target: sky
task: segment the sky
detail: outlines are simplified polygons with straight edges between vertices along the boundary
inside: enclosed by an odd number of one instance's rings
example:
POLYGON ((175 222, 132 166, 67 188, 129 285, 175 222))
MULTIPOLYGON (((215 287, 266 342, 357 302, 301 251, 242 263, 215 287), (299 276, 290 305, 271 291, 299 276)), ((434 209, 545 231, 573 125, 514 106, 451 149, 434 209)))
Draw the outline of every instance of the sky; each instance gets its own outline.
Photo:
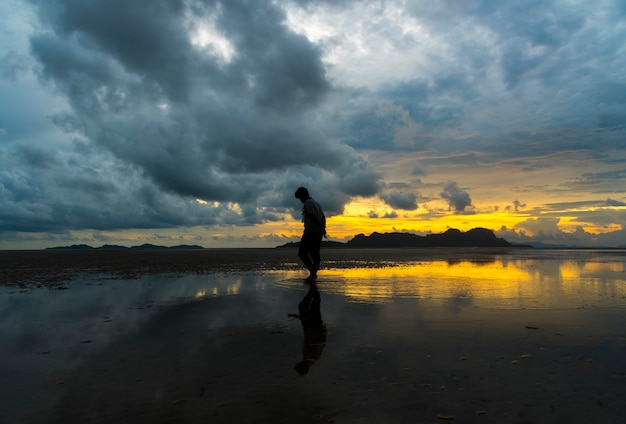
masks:
POLYGON ((293 195, 298 186, 305 186, 326 211, 330 240, 346 241, 358 234, 399 231, 422 235, 455 229, 488 228, 513 243, 539 243, 578 246, 626 246, 626 2, 619 0, 441 0, 437 1, 275 0, 3 0, 0 4, 0 249, 33 249, 72 244, 166 245, 194 244, 206 247, 271 247, 299 239, 302 230, 300 202, 293 195))

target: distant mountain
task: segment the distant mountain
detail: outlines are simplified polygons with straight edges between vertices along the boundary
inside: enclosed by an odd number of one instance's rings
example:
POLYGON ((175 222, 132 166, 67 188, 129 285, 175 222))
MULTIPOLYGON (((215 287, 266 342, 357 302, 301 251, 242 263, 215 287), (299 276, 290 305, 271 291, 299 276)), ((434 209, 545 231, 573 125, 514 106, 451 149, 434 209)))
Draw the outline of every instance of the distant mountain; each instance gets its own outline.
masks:
POLYGON ((83 244, 78 245, 64 246, 46 248, 46 250, 200 250, 205 248, 197 245, 181 245, 168 247, 166 246, 161 246, 150 244, 145 244, 138 246, 127 247, 118 245, 106 245, 96 248, 83 244))
POLYGON ((502 238, 497 238, 492 230, 481 228, 476 228, 465 232, 455 229, 450 229, 443 233, 423 236, 407 233, 386 233, 382 234, 375 232, 368 236, 361 234, 357 235, 351 240, 346 243, 346 247, 358 247, 362 248, 367 247, 383 248, 388 247, 509 247, 514 246, 502 238))
POLYGON ((48 248, 45 249, 47 250, 93 250, 94 248, 88 245, 82 244, 75 245, 77 244, 69 246, 63 246, 48 248))
MULTIPOLYGON (((402 233, 398 232, 388 233, 382 233, 375 232, 368 236, 363 234, 359 234, 349 241, 345 243, 333 242, 323 242, 322 247, 367 248, 398 248, 421 247, 522 247, 520 246, 515 246, 504 239, 496 237, 492 230, 481 228, 476 228, 465 232, 455 229, 450 229, 443 233, 439 234, 432 234, 425 236, 421 236, 409 233, 402 233)), ((278 247, 297 247, 299 242, 292 242, 278 247)))
MULTIPOLYGON (((450 229, 443 233, 421 236, 409 233, 394 232, 390 233, 382 233, 375 232, 368 236, 361 233, 346 243, 322 240, 322 248, 393 248, 416 247, 533 247, 514 245, 504 239, 496 237, 492 230, 481 228, 476 228, 465 232, 455 229, 450 229)), ((181 245, 169 247, 150 244, 145 244, 138 246, 128 247, 116 245, 106 245, 96 248, 83 244, 48 248, 45 250, 200 250, 205 248, 195 245, 181 245)), ((299 246, 299 242, 291 242, 277 247, 282 248, 294 248, 299 246)))
POLYGON ((110 245, 106 244, 108 245, 104 245, 96 249, 101 250, 125 250, 129 248, 124 246, 118 245, 110 245))
POLYGON ((143 244, 139 246, 134 246, 129 249, 133 250, 157 250, 168 249, 167 247, 154 245, 152 244, 143 244))

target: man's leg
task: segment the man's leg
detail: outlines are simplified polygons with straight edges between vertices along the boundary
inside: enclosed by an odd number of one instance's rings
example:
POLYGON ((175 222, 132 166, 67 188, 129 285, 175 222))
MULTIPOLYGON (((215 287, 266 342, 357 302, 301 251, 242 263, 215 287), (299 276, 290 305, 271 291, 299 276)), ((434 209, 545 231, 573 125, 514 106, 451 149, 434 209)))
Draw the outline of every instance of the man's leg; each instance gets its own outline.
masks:
POLYGON ((308 234, 304 234, 301 239, 299 248, 298 252, 298 256, 302 261, 311 274, 314 274, 314 265, 312 261, 309 253, 311 248, 310 237, 308 234))
POLYGON ((321 262, 320 248, 322 237, 323 239, 323 234, 319 233, 320 234, 312 234, 311 241, 310 249, 310 253, 312 261, 312 266, 313 268, 312 275, 317 276, 317 271, 319 270, 321 262))

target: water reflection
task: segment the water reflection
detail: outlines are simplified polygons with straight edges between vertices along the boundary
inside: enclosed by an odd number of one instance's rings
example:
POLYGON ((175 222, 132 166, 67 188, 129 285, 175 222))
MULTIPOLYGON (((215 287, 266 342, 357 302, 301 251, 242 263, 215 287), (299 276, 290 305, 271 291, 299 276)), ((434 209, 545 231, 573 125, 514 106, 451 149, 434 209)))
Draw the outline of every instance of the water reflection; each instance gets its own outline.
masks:
POLYGON ((461 307, 473 306, 496 308, 536 308, 600 306, 611 306, 626 299, 626 263, 623 251, 521 251, 515 254, 462 257, 397 263, 385 262, 384 266, 327 269, 321 274, 319 283, 327 292, 343 296, 354 302, 375 303, 387 303, 399 298, 412 298, 438 300, 449 304, 452 310, 461 307))
MULTIPOLYGON (((150 404, 157 392, 170 412, 174 404, 179 412, 192 403, 211 413, 233 414, 216 422, 250 422, 242 405, 252 409, 280 401, 275 411, 290 402, 308 413, 310 388, 322 383, 329 399, 341 399, 352 411, 377 412, 381 403, 372 403, 371 399, 388 399, 387 405, 406 405, 413 411, 428 407, 433 384, 439 387, 467 384, 468 390, 442 390, 441 396, 460 396, 469 411, 475 388, 482 388, 487 408, 508 412, 511 399, 526 399, 524 388, 569 394, 569 383, 579 384, 578 369, 591 373, 589 387, 578 400, 561 402, 564 410, 596 395, 596 382, 603 381, 602 393, 611 393, 624 379, 624 312, 626 308, 625 255, 605 252, 521 251, 515 254, 438 257, 432 260, 386 261, 352 269, 338 263, 322 271, 317 285, 303 287, 300 271, 287 270, 221 274, 149 276, 133 280, 104 280, 97 278, 67 284, 68 290, 30 290, 0 289, 0 377, 10 387, 0 399, 0 410, 29 409, 48 396, 49 381, 71 407, 51 409, 74 414, 74 410, 107 411, 112 402, 100 397, 99 387, 108 387, 122 406, 150 404), (483 385, 483 376, 499 375, 495 391, 483 385), (337 384, 326 385, 326 374, 349 376, 337 384), (428 391, 423 405, 414 406, 416 390, 428 391), (326 349, 326 321, 333 330, 332 349, 326 349), (296 304, 300 321, 285 322, 296 304), (297 373, 308 374, 305 386, 292 370, 295 362, 297 373), (502 391, 500 383, 517 377, 502 391), (457 370, 470 378, 456 380, 457 370), (323 319, 320 291, 324 296, 323 319), (532 353, 532 359, 516 362, 532 353)), ((623 390, 614 396, 616 406, 621 404, 623 390)), ((553 398, 536 391, 535 399, 553 398)), ((197 416, 177 421, 198 422, 197 416)))
POLYGON ((296 317, 300 319, 303 331, 302 360, 295 365, 295 370, 301 375, 307 374, 311 366, 315 364, 320 358, 326 344, 327 329, 321 315, 320 307, 321 303, 321 297, 317 286, 315 282, 309 284, 309 290, 298 306, 299 313, 296 317))

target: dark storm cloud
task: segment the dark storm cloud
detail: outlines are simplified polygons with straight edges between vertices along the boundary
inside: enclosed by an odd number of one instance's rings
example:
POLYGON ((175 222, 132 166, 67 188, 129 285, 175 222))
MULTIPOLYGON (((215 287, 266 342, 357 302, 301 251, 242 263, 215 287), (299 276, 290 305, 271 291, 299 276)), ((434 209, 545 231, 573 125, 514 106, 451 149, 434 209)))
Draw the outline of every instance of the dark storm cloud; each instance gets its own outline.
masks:
MULTIPOLYGON (((66 160, 60 155, 47 159, 46 152, 20 149, 14 153, 7 149, 1 149, 0 158, 6 167, 0 174, 0 198, 2 202, 0 217, 0 231, 47 231, 62 232, 67 229, 92 229, 169 228, 175 226, 224 223, 238 225, 251 225, 259 219, 234 211, 226 204, 207 209, 195 201, 172 194, 164 193, 156 186, 143 178, 139 172, 131 166, 118 164, 111 168, 104 168, 95 163, 85 163, 86 156, 77 156, 66 160), (7 161, 7 153, 13 161, 7 161)), ((100 155, 93 160, 113 161, 113 157, 100 155)))
POLYGON ((458 187, 457 183, 451 181, 444 187, 444 191, 440 193, 440 196, 447 201, 451 209, 452 209, 456 212, 464 212, 467 208, 472 206, 472 202, 469 193, 465 191, 458 187))
MULTIPOLYGON (((4 192, 2 228, 29 231, 58 230, 64 228, 141 228, 223 223, 245 225, 278 219, 279 213, 293 209, 293 189, 304 184, 319 192, 329 214, 340 212, 352 196, 368 196, 378 193, 380 176, 355 151, 324 133, 318 108, 330 89, 317 47, 284 25, 284 12, 271 2, 154 0, 148 3, 136 0, 57 1, 53 2, 34 0, 43 30, 30 38, 31 48, 44 78, 66 98, 70 109, 60 109, 50 118, 75 141, 62 156, 51 148, 32 147, 23 141, 0 152, 9 163, 16 154, 23 168, 14 165, 15 172, 0 175, 4 192), (204 25, 212 31, 206 39, 201 39, 204 25), (227 54, 215 54, 221 42, 227 54), (37 176, 23 170, 31 168, 39 169, 37 176)), ((2 60, 16 66, 20 64, 9 55, 2 60)))
POLYGON ((188 46, 188 39, 180 19, 184 10, 183 1, 154 1, 147 5, 143 2, 118 0, 85 2, 76 0, 56 1, 58 2, 34 1, 39 5, 41 17, 52 25, 58 38, 44 36, 34 41, 33 48, 40 56, 44 55, 43 62, 59 79, 58 73, 73 74, 77 77, 83 75, 88 78, 101 79, 105 83, 116 75, 99 74, 95 68, 81 69, 76 67, 78 61, 87 59, 89 55, 97 52, 107 56, 123 65, 129 71, 142 75, 146 80, 155 82, 172 98, 184 98, 189 90, 188 79, 192 56, 188 46), (83 50, 74 52, 75 63, 51 63, 56 59, 64 57, 63 52, 73 38, 83 50), (55 43, 59 51, 49 52, 52 46, 46 42, 55 43))
POLYGON ((284 16, 281 10, 261 2, 224 1, 219 3, 223 9, 219 26, 234 43, 239 51, 238 57, 230 67, 231 71, 239 70, 239 79, 246 80, 251 78, 256 88, 255 98, 260 106, 274 108, 281 111, 315 102, 328 90, 329 85, 325 78, 325 70, 320 59, 321 52, 304 37, 291 32, 283 24, 284 16))
POLYGON ((59 164, 58 155, 55 151, 48 149, 40 148, 33 146, 26 145, 24 146, 18 146, 16 153, 16 157, 20 157, 23 161, 25 166, 35 169, 41 169, 54 167, 54 166, 59 164))

